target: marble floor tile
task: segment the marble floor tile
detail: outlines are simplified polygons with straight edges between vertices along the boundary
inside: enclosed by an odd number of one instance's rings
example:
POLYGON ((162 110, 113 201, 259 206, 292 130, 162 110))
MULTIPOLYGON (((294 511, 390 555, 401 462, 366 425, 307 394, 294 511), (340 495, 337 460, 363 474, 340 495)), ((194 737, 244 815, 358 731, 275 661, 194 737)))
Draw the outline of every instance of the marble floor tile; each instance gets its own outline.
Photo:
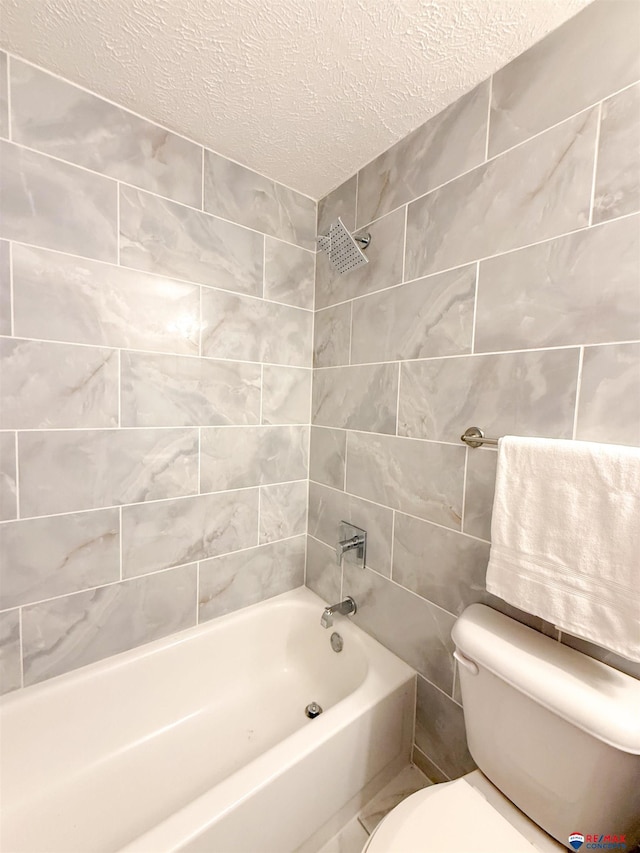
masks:
POLYGON ((358 819, 369 834, 373 832, 382 819, 397 805, 412 794, 432 784, 428 778, 414 765, 408 765, 393 779, 359 812, 358 819))
POLYGON ((305 536, 262 545, 240 553, 227 555, 201 562, 199 566, 199 622, 203 622, 301 586, 304 582, 305 548, 305 536))
POLYGON ((314 371, 312 411, 312 423, 317 425, 370 431, 380 433, 395 434, 398 390, 398 366, 394 364, 383 364, 319 369, 314 371))
POLYGON ((19 609, 0 613, 0 694, 4 694, 22 687, 22 672, 19 616, 19 609))
POLYGON ((326 604, 331 605, 341 600, 341 594, 342 572, 341 567, 336 564, 335 549, 311 536, 307 536, 307 559, 305 585, 318 595, 326 604))
POLYGON ((315 368, 348 365, 350 361, 351 323, 352 303, 346 302, 338 305, 329 307, 315 312, 314 319, 314 339, 313 362, 315 368))
POLYGON ((600 222, 640 210, 640 83, 603 102, 593 205, 593 222, 600 222))
POLYGON ((11 63, 12 140, 34 149, 193 206, 201 208, 202 184, 202 148, 197 145, 60 78, 14 58, 11 63))
POLYGON ((10 250, 10 245, 8 241, 0 240, 0 335, 10 335, 12 328, 11 305, 10 250))
POLYGON ((100 260, 117 262, 117 185, 115 181, 6 142, 0 142, 0 207, 1 237, 21 241, 100 260))
POLYGON ((264 298, 294 306, 313 309, 315 276, 315 254, 299 247, 266 236, 265 248, 264 298))
POLYGON ((341 829, 339 833, 322 846, 317 853, 361 853, 369 837, 367 832, 359 821, 357 817, 354 817, 341 829))
POLYGON ((14 519, 17 515, 17 508, 16 455, 15 448, 16 438, 14 432, 2 432, 0 436, 0 521, 14 519))
POLYGON ((266 365, 263 368, 262 393, 262 424, 308 424, 310 415, 312 372, 310 368, 301 368, 266 365))
POLYGON ((357 174, 353 176, 339 186, 318 202, 318 235, 327 235, 330 225, 340 217, 348 230, 353 231, 356 226, 356 210, 357 174))
POLYGON ((261 544, 305 534, 307 522, 308 483, 304 481, 278 484, 260 487, 260 521, 259 540, 261 544))
POLYGON ((311 427, 309 474, 310 479, 337 489, 344 489, 346 439, 346 431, 319 427, 311 427))
POLYGON ((418 677, 415 742, 419 749, 442 771, 451 779, 455 779, 475 769, 475 764, 468 750, 463 712, 462 708, 446 695, 423 678, 418 677))

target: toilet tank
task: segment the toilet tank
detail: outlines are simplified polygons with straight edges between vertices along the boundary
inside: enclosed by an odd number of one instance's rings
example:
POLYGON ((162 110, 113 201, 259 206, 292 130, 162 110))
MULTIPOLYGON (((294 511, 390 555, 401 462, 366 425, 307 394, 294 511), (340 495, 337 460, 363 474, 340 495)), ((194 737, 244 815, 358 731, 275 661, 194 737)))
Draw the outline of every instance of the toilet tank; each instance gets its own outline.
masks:
POLYGON ((606 836, 600 843, 615 843, 614 835, 624 835, 627 852, 640 841, 640 681, 561 644, 483 605, 473 604, 458 619, 451 634, 456 645, 469 751, 484 774, 524 813, 569 849, 570 834, 606 836))

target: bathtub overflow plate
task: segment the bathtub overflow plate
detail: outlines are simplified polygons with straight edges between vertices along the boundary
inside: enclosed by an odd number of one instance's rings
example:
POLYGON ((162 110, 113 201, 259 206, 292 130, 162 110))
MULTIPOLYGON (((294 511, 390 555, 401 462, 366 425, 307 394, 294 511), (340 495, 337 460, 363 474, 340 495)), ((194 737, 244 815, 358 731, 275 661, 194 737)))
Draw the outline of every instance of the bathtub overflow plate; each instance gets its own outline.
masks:
POLYGON ((343 639, 339 633, 333 632, 331 635, 330 640, 331 646, 334 652, 338 653, 342 651, 344 643, 343 639))
POLYGON ((308 718, 313 719, 320 715, 323 711, 322 707, 316 702, 311 702, 305 709, 305 713, 308 718))

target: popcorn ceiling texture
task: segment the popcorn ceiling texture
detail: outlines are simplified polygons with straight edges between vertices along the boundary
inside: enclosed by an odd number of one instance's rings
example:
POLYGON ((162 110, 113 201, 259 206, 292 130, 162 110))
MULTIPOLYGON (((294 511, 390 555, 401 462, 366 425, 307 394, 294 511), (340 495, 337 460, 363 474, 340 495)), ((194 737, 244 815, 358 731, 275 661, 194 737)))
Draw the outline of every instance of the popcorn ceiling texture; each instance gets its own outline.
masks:
POLYGON ((301 192, 318 199, 402 137, 476 85, 586 5, 589 0, 331 0, 110 0, 102 3, 85 0, 0 0, 1 40, 2 47, 113 100, 301 192))

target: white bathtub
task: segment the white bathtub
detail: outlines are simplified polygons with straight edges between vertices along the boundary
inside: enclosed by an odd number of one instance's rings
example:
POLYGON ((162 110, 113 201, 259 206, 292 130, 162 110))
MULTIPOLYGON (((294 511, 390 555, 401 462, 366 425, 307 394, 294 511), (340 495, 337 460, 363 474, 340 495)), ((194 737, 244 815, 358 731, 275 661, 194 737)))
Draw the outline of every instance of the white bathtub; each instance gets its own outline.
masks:
POLYGON ((197 627, 5 697, 0 709, 2 818, 0 844, 3 853, 52 853, 202 851, 209 853, 278 853, 316 846, 410 758, 416 673, 345 618, 337 617, 331 630, 319 626, 324 602, 307 589, 300 589, 197 627), (314 700, 326 710, 313 721, 304 716, 304 708, 314 700), (330 634, 337 629, 344 639, 344 651, 335 654, 330 647, 330 634))

